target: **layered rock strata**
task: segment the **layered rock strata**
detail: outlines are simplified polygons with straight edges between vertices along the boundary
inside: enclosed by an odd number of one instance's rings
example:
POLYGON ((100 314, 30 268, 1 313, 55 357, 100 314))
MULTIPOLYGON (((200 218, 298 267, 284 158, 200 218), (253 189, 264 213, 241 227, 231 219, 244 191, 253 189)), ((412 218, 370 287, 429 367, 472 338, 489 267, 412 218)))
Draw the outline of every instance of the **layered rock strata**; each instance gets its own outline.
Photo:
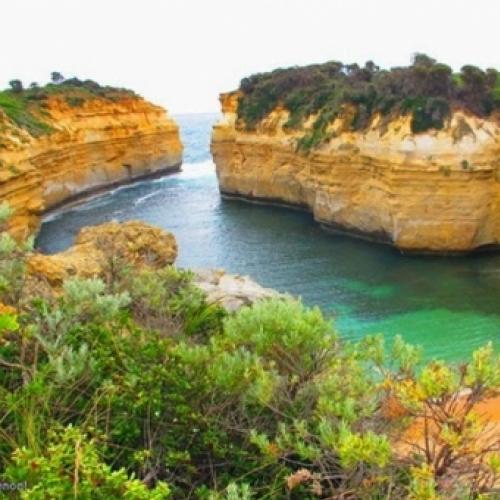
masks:
POLYGON ((51 96, 45 104, 43 119, 53 131, 36 138, 13 122, 0 109, 0 201, 7 201, 15 211, 11 229, 17 235, 24 236, 36 230, 40 216, 43 212, 70 199, 88 192, 148 176, 179 169, 182 158, 182 147, 177 126, 164 109, 133 95, 125 95, 119 99, 113 100, 92 97, 76 107, 70 106, 62 96, 51 96))
MULTIPOLYGON (((404 251, 451 253, 462 253, 481 248, 498 246, 500 242, 500 128, 497 119, 486 120, 455 110, 444 129, 412 134, 409 115, 386 121, 379 116, 374 117, 368 129, 362 132, 353 132, 344 125, 348 121, 338 117, 328 128, 330 139, 308 153, 297 152, 298 133, 284 129, 283 125, 288 119, 288 111, 281 108, 275 109, 251 132, 238 122, 237 112, 239 93, 221 94, 223 118, 213 129, 211 149, 216 166, 221 194, 290 205, 310 210, 318 222, 332 229, 391 244, 404 251)), ((304 125, 306 129, 315 120, 311 119, 304 125)))

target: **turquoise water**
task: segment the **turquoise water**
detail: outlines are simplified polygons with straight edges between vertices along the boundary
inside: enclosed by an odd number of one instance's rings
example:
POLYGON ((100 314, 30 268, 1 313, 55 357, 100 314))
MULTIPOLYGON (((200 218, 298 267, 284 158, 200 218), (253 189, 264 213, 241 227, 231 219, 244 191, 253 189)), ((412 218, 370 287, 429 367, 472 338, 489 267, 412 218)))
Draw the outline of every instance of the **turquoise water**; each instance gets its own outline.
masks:
POLYGON ((216 115, 191 115, 177 117, 185 146, 184 164, 182 173, 117 189, 51 215, 44 221, 37 243, 41 250, 51 253, 68 247, 81 227, 109 220, 142 219, 174 232, 180 245, 179 265, 189 267, 222 267, 231 272, 248 274, 264 285, 301 296, 307 304, 317 304, 329 315, 335 318, 336 327, 346 338, 359 338, 365 334, 384 333, 388 338, 400 333, 406 340, 424 346, 426 357, 459 360, 466 358, 474 348, 491 340, 500 348, 500 254, 484 254, 461 258, 448 258, 404 256, 392 248, 324 232, 308 214, 289 210, 220 199, 214 169, 209 152, 210 129, 216 115))

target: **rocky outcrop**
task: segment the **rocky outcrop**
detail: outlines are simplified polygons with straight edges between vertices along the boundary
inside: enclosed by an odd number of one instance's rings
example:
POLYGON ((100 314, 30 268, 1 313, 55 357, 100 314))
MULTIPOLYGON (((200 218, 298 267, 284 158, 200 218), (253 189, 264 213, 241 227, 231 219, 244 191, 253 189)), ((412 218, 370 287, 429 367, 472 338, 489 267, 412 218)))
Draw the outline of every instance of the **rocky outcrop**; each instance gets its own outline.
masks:
POLYGON ((175 238, 172 234, 150 225, 139 221, 130 221, 122 223, 114 222, 83 228, 77 236, 74 245, 65 251, 54 255, 35 254, 29 258, 27 269, 31 280, 42 281, 56 289, 61 286, 66 279, 77 276, 83 278, 104 277, 108 273, 112 272, 112 266, 129 266, 135 271, 145 268, 158 269, 174 262, 177 256, 177 244, 175 238))
POLYGON ((433 130, 418 134, 412 134, 409 116, 387 121, 376 115, 365 132, 353 132, 347 129, 341 116, 329 125, 330 139, 307 154, 296 152, 297 134, 283 129, 289 113, 281 107, 273 111, 252 131, 247 131, 236 121, 239 93, 221 95, 223 119, 214 126, 211 148, 216 166, 220 189, 223 194, 296 206, 311 211, 318 222, 332 229, 391 244, 404 251, 458 253, 500 245, 500 128, 497 119, 486 120, 455 111, 443 130, 433 130))
MULTIPOLYGON (((158 269, 174 263, 178 252, 177 244, 174 235, 161 229, 139 221, 130 221, 122 223, 112 222, 84 228, 77 235, 74 245, 64 252, 52 255, 34 254, 27 261, 28 289, 34 293, 59 293, 65 280, 73 277, 110 279, 110 273, 126 266, 134 273, 144 269, 158 269)), ((232 275, 222 270, 203 269, 194 271, 194 282, 206 295, 208 303, 217 304, 232 312, 244 306, 252 304, 259 300, 279 296, 278 292, 262 287, 246 276, 232 275)), ((0 314, 3 306, 0 302, 0 314)))
POLYGON ((220 269, 201 269, 195 271, 195 283, 201 290, 205 292, 208 302, 219 305, 231 312, 235 311, 244 306, 249 306, 258 301, 263 299, 277 297, 281 295, 272 289, 262 287, 247 276, 235 275, 229 274, 220 269))
POLYGON ((178 169, 182 159, 182 147, 177 126, 164 109, 131 94, 125 94, 118 99, 112 100, 93 97, 77 106, 71 106, 63 97, 55 95, 48 98, 44 106, 43 120, 53 131, 36 138, 13 122, 0 109, 0 200, 9 202, 15 212, 11 229, 16 235, 23 236, 36 230, 40 215, 47 210, 79 195, 112 185, 129 182, 136 179, 178 169))

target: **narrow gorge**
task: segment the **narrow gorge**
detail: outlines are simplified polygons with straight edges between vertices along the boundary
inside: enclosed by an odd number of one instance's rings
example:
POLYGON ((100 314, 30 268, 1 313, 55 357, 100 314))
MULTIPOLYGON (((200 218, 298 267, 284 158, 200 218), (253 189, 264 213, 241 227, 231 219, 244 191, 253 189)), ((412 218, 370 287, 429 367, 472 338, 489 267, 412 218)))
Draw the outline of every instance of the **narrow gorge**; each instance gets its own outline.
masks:
POLYGON ((209 114, 177 115, 179 126, 161 109, 129 91, 52 74, 52 84, 24 89, 21 80, 11 80, 11 89, 0 93, 0 489, 14 484, 22 499, 237 499, 390 498, 397 499, 485 498, 500 486, 500 360, 498 356, 500 253, 489 252, 472 258, 410 257, 390 248, 322 231, 321 226, 394 245, 402 251, 460 253, 499 244, 500 224, 497 213, 498 103, 491 90, 494 80, 470 93, 470 70, 455 76, 425 55, 409 69, 385 71, 335 63, 280 70, 243 79, 238 91, 221 95, 224 118, 209 114), (271 208, 229 199, 238 198, 302 209, 271 208))

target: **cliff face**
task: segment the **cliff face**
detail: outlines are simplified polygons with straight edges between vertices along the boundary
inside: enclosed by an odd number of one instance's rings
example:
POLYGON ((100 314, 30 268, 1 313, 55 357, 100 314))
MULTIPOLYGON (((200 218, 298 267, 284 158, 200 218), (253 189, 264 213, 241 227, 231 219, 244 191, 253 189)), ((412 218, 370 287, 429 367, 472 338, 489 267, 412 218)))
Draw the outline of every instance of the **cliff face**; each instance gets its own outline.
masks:
POLYGON ((177 126, 163 109, 135 96, 125 96, 114 101, 94 97, 77 106, 71 106, 61 97, 51 95, 44 108, 44 120, 54 131, 36 138, 11 121, 0 109, 0 200, 9 202, 15 212, 12 225, 13 233, 23 236, 34 231, 38 227, 40 213, 82 193, 161 172, 178 169, 182 160, 182 149, 177 126))
POLYGON ((334 229, 393 244, 404 251, 435 252, 467 252, 481 247, 500 244, 500 128, 496 120, 490 121, 455 111, 443 130, 412 134, 409 117, 401 117, 384 124, 378 115, 364 132, 347 131, 341 116, 328 126, 332 136, 326 143, 307 154, 296 152, 296 134, 284 130, 283 125, 288 118, 288 112, 280 108, 275 109, 250 133, 237 124, 238 92, 221 95, 223 118, 214 128, 211 148, 216 166, 221 193, 300 206, 311 211, 317 221, 334 229))

